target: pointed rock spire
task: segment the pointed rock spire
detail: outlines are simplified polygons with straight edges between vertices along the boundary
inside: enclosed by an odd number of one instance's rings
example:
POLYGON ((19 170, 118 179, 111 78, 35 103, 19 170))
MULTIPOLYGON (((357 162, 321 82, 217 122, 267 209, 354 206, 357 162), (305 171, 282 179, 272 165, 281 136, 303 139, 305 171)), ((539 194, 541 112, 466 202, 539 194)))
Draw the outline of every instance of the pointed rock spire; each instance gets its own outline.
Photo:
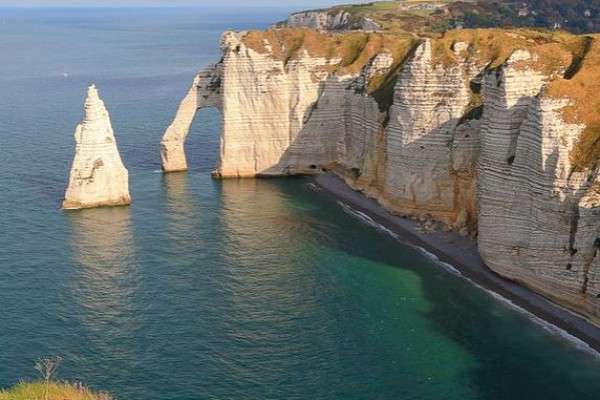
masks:
POLYGON ((67 208, 89 208, 102 206, 125 205, 131 202, 128 185, 128 172, 121 160, 108 113, 103 102, 100 98, 96 86, 92 84, 88 87, 85 105, 85 113, 83 122, 77 126, 75 133, 76 148, 68 185, 62 207, 67 208))

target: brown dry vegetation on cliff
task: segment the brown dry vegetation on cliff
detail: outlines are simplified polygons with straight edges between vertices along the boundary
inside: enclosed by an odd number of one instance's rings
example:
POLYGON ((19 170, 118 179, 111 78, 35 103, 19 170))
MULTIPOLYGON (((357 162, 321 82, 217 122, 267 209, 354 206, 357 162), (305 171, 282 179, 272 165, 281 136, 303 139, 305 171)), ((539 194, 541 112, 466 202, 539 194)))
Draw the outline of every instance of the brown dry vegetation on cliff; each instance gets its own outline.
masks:
MULTIPOLYGON (((600 75, 600 46, 598 42, 600 35, 578 36, 563 32, 529 29, 510 30, 502 29, 450 30, 439 38, 431 38, 435 63, 447 67, 468 60, 481 67, 496 68, 506 61, 516 49, 526 49, 535 57, 529 61, 521 61, 514 64, 514 68, 530 68, 551 77, 545 96, 558 99, 570 99, 572 104, 564 108, 563 117, 567 123, 582 123, 587 126, 571 153, 571 161, 575 171, 582 171, 595 167, 600 159, 600 98, 597 80, 600 75), (457 55, 453 50, 454 44, 459 42, 468 43, 468 48, 457 55)), ((246 46, 261 54, 269 53, 275 59, 281 60, 286 64, 300 57, 304 52, 313 57, 324 57, 332 62, 325 70, 340 75, 357 75, 372 58, 386 50, 392 54, 393 64, 389 70, 372 78, 368 83, 367 92, 377 98, 386 97, 387 92, 393 91, 396 72, 420 39, 405 32, 390 33, 355 31, 328 33, 305 29, 282 29, 263 32, 257 31, 248 32, 242 39, 246 46)))
POLYGON ((298 58, 304 52, 313 57, 321 57, 333 61, 328 71, 343 75, 347 74, 354 75, 358 74, 368 61, 386 49, 392 54, 395 64, 400 62, 410 50, 416 39, 411 35, 406 33, 393 35, 381 33, 354 31, 339 33, 327 33, 306 29, 282 29, 280 30, 258 31, 248 32, 242 39, 243 43, 251 49, 261 54, 270 53, 274 59, 281 60, 286 64, 291 61, 298 58), (271 46, 271 52, 267 47, 271 46))
POLYGON ((385 35, 380 35, 382 41, 379 52, 382 48, 388 50, 392 56, 393 62, 389 72, 381 75, 374 76, 369 83, 367 92, 371 94, 380 88, 398 69, 407 58, 416 44, 420 42, 419 40, 411 36, 407 35, 402 36, 400 40, 397 36, 385 35))
POLYGON ((392 57, 392 63, 390 68, 371 78, 367 83, 366 92, 374 97, 383 112, 392 104, 393 92, 397 77, 397 71, 419 41, 416 37, 405 32, 396 34, 354 31, 339 33, 327 33, 304 29, 283 29, 263 32, 253 31, 246 34, 242 40, 246 46, 261 54, 269 53, 268 45, 271 49, 271 57, 283 61, 286 65, 292 60, 296 59, 305 52, 309 55, 315 57, 322 57, 332 62, 324 69, 328 72, 340 75, 358 75, 361 71, 374 57, 384 52, 390 53, 392 57))
POLYGON ((600 44, 598 43, 599 35, 592 35, 586 41, 585 37, 576 37, 571 44, 575 56, 573 60, 576 64, 571 67, 573 74, 553 81, 548 87, 547 96, 554 98, 565 98, 571 100, 571 104, 563 109, 563 117, 567 123, 580 123, 586 126, 570 155, 571 161, 575 171, 583 171, 595 168, 600 160, 600 84, 597 80, 600 75, 600 44))
POLYGON ((574 171, 583 171, 595 168, 600 160, 600 85, 595 81, 600 75, 600 46, 598 42, 600 35, 586 36, 577 36, 563 32, 532 30, 525 29, 515 30, 488 29, 456 30, 447 32, 442 38, 433 40, 435 61, 446 67, 460 61, 452 49, 453 43, 464 42, 469 45, 469 49, 458 56, 490 68, 499 67, 516 49, 525 49, 535 56, 533 60, 514 63, 514 68, 530 68, 552 77, 544 95, 556 99, 569 99, 572 104, 564 108, 562 115, 566 122, 584 124, 586 128, 575 144, 570 156, 574 171))
POLYGON ((529 67, 548 75, 563 71, 571 62, 572 56, 567 39, 574 36, 565 33, 522 29, 513 31, 498 29, 475 29, 471 30, 455 30, 446 32, 440 39, 433 39, 435 62, 447 66, 459 62, 457 55, 452 50, 452 46, 459 41, 469 44, 469 49, 458 55, 466 60, 475 62, 493 68, 500 66, 516 49, 524 49, 537 56, 537 60, 523 64, 523 67, 529 67))

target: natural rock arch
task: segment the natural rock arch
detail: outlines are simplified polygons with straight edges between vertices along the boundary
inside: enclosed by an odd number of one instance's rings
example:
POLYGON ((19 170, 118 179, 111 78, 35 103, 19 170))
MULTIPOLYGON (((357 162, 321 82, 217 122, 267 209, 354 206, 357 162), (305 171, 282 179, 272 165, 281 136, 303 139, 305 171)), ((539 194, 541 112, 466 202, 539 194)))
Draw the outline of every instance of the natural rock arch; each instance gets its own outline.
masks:
POLYGON ((184 171, 188 169, 184 148, 185 141, 189 132, 190 127, 196 114, 199 109, 207 107, 215 107, 220 110, 222 109, 221 82, 221 64, 213 64, 198 73, 195 78, 187 94, 180 104, 175 117, 172 123, 167 129, 160 142, 162 168, 164 172, 169 172, 184 171))

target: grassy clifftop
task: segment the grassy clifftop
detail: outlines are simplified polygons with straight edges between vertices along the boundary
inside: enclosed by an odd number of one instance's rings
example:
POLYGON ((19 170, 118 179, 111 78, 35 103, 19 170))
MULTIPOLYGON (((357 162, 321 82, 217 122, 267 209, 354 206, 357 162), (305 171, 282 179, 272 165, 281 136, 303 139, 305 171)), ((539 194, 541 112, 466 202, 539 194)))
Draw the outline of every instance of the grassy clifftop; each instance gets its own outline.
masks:
POLYGON ((600 75, 600 34, 576 38, 579 40, 573 42, 573 60, 564 78, 553 81, 548 87, 547 95, 557 98, 566 98, 571 100, 571 104, 564 109, 563 117, 567 122, 584 124, 586 126, 575 147, 571 154, 571 161, 576 171, 583 171, 597 168, 600 158, 600 86, 596 80, 600 75))
POLYGON ((323 69, 341 75, 356 75, 377 55, 387 50, 393 57, 392 68, 370 78, 366 92, 376 98, 383 110, 391 104, 398 70, 414 48, 425 39, 431 41, 434 54, 433 63, 448 67, 466 62, 483 70, 490 70, 499 66, 517 49, 527 49, 533 56, 532 60, 518 63, 515 67, 530 68, 545 74, 550 79, 544 97, 570 100, 572 104, 564 109, 563 116, 566 122, 584 124, 586 128, 570 157, 576 172, 596 167, 600 158, 600 95, 597 86, 596 77, 600 76, 600 35, 581 36, 559 31, 524 29, 468 29, 452 30, 438 36, 424 39, 402 30, 382 32, 349 31, 335 32, 322 32, 306 29, 278 29, 266 31, 253 31, 246 33, 242 40, 245 45, 257 52, 284 61, 285 65, 305 54, 330 60, 330 64, 323 69), (456 51, 455 44, 460 42, 466 44, 460 52, 456 51))
POLYGON ((415 37, 403 31, 396 34, 357 31, 349 31, 341 33, 327 33, 304 29, 280 29, 265 31, 250 31, 242 39, 246 46, 261 54, 269 53, 275 59, 282 60, 287 64, 290 60, 298 59, 301 55, 306 54, 312 57, 322 57, 333 61, 328 70, 342 75, 358 73, 367 62, 382 51, 388 50, 396 61, 402 60, 417 41, 415 37))
POLYGON ((440 32, 457 27, 472 28, 517 27, 531 27, 551 29, 561 29, 576 33, 589 33, 600 32, 600 0, 538 0, 534 1, 508 0, 392 0, 353 5, 344 5, 333 7, 327 10, 335 11, 344 10, 350 13, 356 18, 367 17, 378 21, 386 30, 401 29, 409 30, 413 32, 430 33, 440 32))
POLYGON ((65 400, 112 400, 111 396, 105 393, 94 392, 80 385, 66 383, 50 382, 48 386, 48 392, 46 397, 45 382, 34 382, 32 383, 21 383, 10 389, 0 391, 0 400, 65 400))

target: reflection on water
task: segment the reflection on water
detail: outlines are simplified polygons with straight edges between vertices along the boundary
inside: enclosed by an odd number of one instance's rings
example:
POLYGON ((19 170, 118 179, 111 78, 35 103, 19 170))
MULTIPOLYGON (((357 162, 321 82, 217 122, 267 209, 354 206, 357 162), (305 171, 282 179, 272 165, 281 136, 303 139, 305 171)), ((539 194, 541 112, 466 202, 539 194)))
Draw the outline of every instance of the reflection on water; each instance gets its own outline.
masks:
POLYGON ((172 238, 171 246, 186 245, 181 239, 184 239, 191 234, 192 226, 195 209, 194 200, 188 188, 188 174, 184 172, 177 172, 175 173, 163 174, 162 183, 166 200, 165 204, 166 206, 169 236, 172 238))
POLYGON ((162 179, 162 184, 167 200, 167 205, 175 210, 179 209, 190 210, 190 205, 188 199, 189 195, 188 184, 187 185, 188 174, 185 172, 175 172, 173 173, 163 174, 162 179))
MULTIPOLYGON (((176 173, 163 174, 162 183, 165 196, 165 225, 162 234, 168 243, 167 254, 170 258, 176 257, 180 265, 193 265, 198 256, 198 252, 193 249, 201 249, 202 238, 198 236, 201 231, 198 225, 202 225, 204 215, 199 214, 197 200, 189 189, 188 184, 189 174, 185 172, 174 172, 176 173)), ((169 264, 169 260, 165 259, 165 263, 169 264)))
MULTIPOLYGON (((225 235, 223 252, 225 273, 228 279, 228 293, 231 301, 239 302, 236 308, 248 306, 262 308, 259 303, 267 301, 270 296, 276 295, 275 290, 284 287, 273 282, 286 279, 295 272, 289 268, 294 264, 286 262, 299 252, 293 239, 293 230, 289 223, 290 214, 283 213, 287 201, 282 193, 271 187, 272 191, 262 191, 260 186, 269 186, 268 182, 261 182, 256 180, 243 179, 222 181, 221 191, 222 208, 220 215, 225 235)), ((284 302, 287 296, 281 296, 279 300, 284 302)))
POLYGON ((270 281, 272 290, 280 287, 273 280, 285 280, 298 273, 291 261, 301 256, 303 251, 302 247, 305 242, 298 237, 299 233, 309 235, 312 228, 308 222, 305 224, 289 211, 292 200, 279 188, 269 182, 243 179, 223 181, 221 188, 222 199, 221 221, 225 231, 224 257, 228 260, 225 264, 234 280, 240 277, 240 282, 247 286, 265 284, 264 280, 270 281))
POLYGON ((74 280, 71 289, 74 301, 85 310, 76 314, 92 336, 98 336, 95 342, 102 347, 110 348, 115 337, 127 337, 137 329, 137 313, 133 306, 133 298, 136 294, 139 279, 136 269, 136 248, 130 225, 130 207, 112 207, 83 210, 68 213, 70 226, 70 242, 73 252, 74 261, 78 266, 75 271, 80 275, 80 280, 74 280))
POLYGON ((323 281, 315 280, 316 263, 310 258, 314 255, 305 248, 307 242, 298 235, 311 236, 313 227, 308 219, 302 219, 290 212, 292 199, 271 181, 247 180, 223 180, 221 188, 222 195, 221 222, 225 232, 225 245, 223 249, 222 293, 229 314, 223 322, 223 332, 236 347, 236 357, 228 360, 227 368, 258 384, 281 388, 280 396, 287 390, 295 390, 294 384, 286 380, 286 370, 301 370, 307 380, 306 385, 317 384, 321 379, 320 375, 328 366, 322 361, 335 356, 340 343, 324 320, 332 317, 321 303, 325 300, 323 281))
MULTIPOLYGON (((475 398, 476 394, 469 386, 469 374, 475 367, 475 360, 465 349, 428 328, 428 315, 433 307, 424 297, 422 279, 416 272, 401 268, 402 263, 393 261, 416 255, 411 250, 395 251, 397 245, 388 239, 372 244, 380 251, 374 253, 355 247, 363 234, 366 240, 372 232, 347 220, 347 236, 332 237, 324 222, 330 212, 340 212, 303 205, 296 192, 284 189, 295 182, 281 181, 232 180, 222 182, 222 220, 228 240, 224 250, 223 297, 226 301, 229 317, 224 332, 237 347, 235 360, 230 361, 237 372, 265 385, 279 385, 284 392, 285 373, 279 371, 298 370, 305 375, 304 385, 314 384, 324 398, 368 398, 369 388, 357 383, 368 381, 377 386, 381 398, 394 398, 406 387, 425 398, 475 398), (330 387, 321 378, 327 375, 337 375, 338 385, 334 392, 323 392, 323 387, 330 387), (370 359, 374 351, 380 361, 356 366, 356 359, 370 359), (452 393, 443 394, 445 382, 460 382, 452 393)), ((296 389, 291 383, 286 389, 292 391, 296 389)))

